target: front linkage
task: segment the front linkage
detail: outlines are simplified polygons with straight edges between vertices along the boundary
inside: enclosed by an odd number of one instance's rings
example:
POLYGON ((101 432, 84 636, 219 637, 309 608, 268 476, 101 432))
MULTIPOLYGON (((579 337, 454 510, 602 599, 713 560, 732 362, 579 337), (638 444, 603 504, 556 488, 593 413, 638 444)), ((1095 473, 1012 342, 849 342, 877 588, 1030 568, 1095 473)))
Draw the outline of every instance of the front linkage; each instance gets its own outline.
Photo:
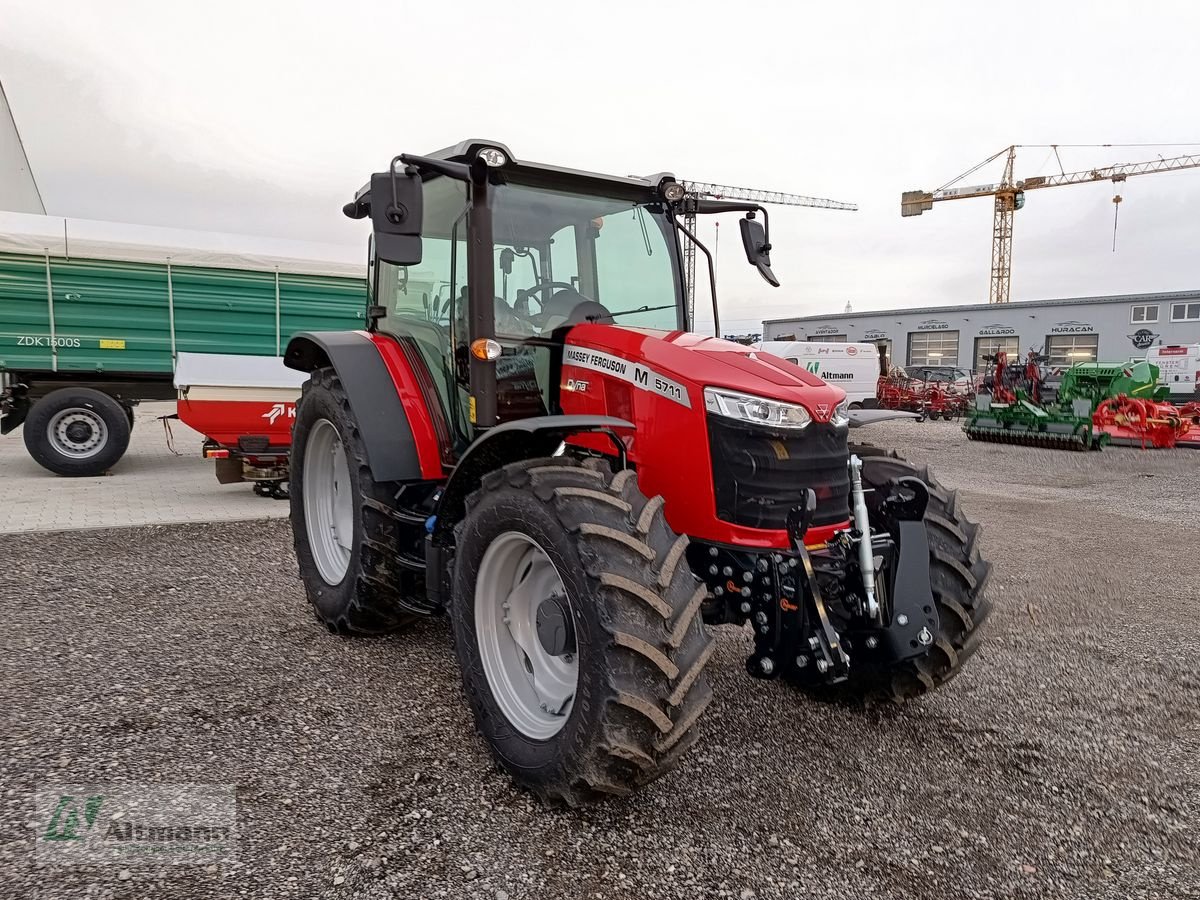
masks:
POLYGON ((808 684, 841 682, 850 675, 851 657, 856 668, 886 670, 903 661, 928 654, 940 624, 929 577, 929 545, 924 520, 930 489, 917 477, 903 477, 890 482, 884 492, 863 490, 860 459, 850 457, 854 525, 824 546, 810 551, 803 542, 817 501, 810 489, 805 506, 794 508, 787 519, 791 550, 760 551, 695 542, 689 550, 692 568, 707 584, 711 598, 705 619, 711 623, 752 624, 756 648, 745 664, 750 674, 758 678, 782 678, 808 684))

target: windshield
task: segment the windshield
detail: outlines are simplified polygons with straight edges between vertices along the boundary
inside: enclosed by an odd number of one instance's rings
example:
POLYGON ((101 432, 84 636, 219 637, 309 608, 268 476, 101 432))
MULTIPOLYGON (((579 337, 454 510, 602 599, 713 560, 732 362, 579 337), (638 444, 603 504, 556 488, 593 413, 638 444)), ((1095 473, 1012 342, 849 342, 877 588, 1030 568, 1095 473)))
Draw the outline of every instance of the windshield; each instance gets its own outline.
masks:
POLYGON ((546 334, 565 324, 597 322, 671 330, 683 328, 673 233, 661 203, 624 200, 507 184, 496 189, 492 198, 496 272, 496 326, 498 335, 525 336, 546 334))

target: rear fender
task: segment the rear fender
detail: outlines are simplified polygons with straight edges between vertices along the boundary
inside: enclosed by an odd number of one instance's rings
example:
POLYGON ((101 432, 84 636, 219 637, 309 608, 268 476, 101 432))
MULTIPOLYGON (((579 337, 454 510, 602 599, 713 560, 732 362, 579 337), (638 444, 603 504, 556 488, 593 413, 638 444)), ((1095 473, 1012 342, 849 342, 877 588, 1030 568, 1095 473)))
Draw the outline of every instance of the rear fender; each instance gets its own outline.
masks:
POLYGON ((346 392, 363 440, 372 477, 377 482, 431 480, 444 478, 439 445, 417 380, 403 352, 384 352, 397 343, 390 337, 360 331, 299 333, 290 340, 284 358, 285 366, 307 373, 322 367, 333 367, 346 392))

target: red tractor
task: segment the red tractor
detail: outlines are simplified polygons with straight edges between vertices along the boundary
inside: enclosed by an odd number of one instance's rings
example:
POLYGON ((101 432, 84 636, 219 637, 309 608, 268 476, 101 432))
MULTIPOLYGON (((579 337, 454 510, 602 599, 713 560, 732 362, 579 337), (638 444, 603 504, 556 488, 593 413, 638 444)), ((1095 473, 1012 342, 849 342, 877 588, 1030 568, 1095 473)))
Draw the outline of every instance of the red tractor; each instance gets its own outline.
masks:
POLYGON ((681 262, 684 215, 738 212, 747 258, 772 285, 766 212, 757 205, 695 198, 670 174, 623 178, 523 162, 495 141, 469 141, 428 157, 399 155, 345 206, 347 216, 372 220, 367 331, 297 334, 286 350, 287 365, 310 373, 295 415, 291 477, 292 520, 300 572, 316 614, 335 634, 371 634, 401 628, 420 616, 448 615, 465 688, 479 731, 513 780, 545 799, 576 804, 630 791, 672 768, 693 742, 712 693, 705 672, 715 645, 709 624, 749 626, 755 639, 746 670, 825 699, 905 701, 949 681, 978 646, 990 605, 982 593, 989 567, 976 548, 977 529, 927 471, 881 449, 847 442, 851 425, 896 414, 845 410, 844 393, 792 363, 738 344, 690 333, 681 262))

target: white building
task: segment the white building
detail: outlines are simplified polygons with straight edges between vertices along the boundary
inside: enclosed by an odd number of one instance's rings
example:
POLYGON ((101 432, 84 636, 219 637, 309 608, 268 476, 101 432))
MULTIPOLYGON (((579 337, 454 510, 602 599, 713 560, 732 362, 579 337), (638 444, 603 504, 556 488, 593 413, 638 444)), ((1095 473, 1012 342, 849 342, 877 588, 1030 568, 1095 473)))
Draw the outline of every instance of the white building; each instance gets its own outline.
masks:
POLYGON ((1049 356, 1051 368, 1065 368, 1076 362, 1144 359, 1150 346, 1200 343, 1200 291, 1013 302, 1002 305, 981 304, 859 312, 764 320, 763 340, 794 340, 868 342, 884 348, 890 360, 899 365, 946 365, 981 370, 987 367, 983 357, 1004 350, 1011 356, 1036 348, 1049 356))

